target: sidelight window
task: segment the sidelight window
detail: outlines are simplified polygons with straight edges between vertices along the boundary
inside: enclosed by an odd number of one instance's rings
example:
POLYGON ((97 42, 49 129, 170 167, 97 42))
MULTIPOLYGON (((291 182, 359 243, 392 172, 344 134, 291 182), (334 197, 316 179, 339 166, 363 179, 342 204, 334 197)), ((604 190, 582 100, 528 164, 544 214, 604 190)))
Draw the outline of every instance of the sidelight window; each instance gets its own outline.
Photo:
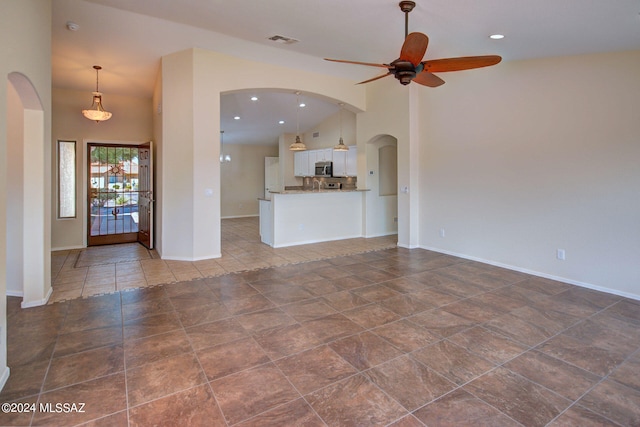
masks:
POLYGON ((57 140, 58 200, 58 218, 76 218, 76 213, 76 141, 69 141, 57 140))

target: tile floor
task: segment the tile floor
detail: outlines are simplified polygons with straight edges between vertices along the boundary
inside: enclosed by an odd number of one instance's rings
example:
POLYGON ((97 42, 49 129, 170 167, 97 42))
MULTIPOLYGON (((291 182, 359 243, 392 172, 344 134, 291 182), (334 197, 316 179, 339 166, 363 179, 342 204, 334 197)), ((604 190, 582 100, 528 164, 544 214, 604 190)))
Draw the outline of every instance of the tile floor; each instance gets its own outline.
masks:
POLYGON ((222 258, 194 262, 161 260, 155 250, 149 251, 137 243, 120 245, 91 247, 81 250, 56 251, 52 253, 52 282, 54 291, 49 301, 55 302, 136 288, 222 275, 234 272, 291 264, 394 247, 397 241, 396 236, 386 236, 368 239, 352 239, 282 248, 272 248, 260 242, 259 231, 259 221, 257 217, 222 219, 222 258))
POLYGON ((22 310, 17 298, 8 298, 8 362, 12 374, 0 395, 0 401, 36 404, 33 411, 0 415, 0 425, 194 426, 640 426, 640 302, 419 249, 394 248, 122 291, 22 310), (62 403, 84 405, 82 412, 43 410, 62 403))

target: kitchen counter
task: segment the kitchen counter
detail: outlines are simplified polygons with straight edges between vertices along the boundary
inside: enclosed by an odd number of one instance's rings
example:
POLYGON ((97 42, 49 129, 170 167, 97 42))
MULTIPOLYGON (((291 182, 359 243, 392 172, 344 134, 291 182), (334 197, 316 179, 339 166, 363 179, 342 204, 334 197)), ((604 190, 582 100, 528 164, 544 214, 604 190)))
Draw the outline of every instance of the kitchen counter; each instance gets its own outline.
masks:
POLYGON ((325 189, 319 190, 294 190, 274 191, 270 191, 271 194, 308 194, 329 193, 339 193, 356 192, 371 191, 367 189, 325 189))
POLYGON ((369 190, 358 189, 350 190, 340 190, 328 189, 319 191, 289 190, 281 192, 271 192, 271 200, 260 199, 260 233, 262 242, 274 247, 282 247, 336 240, 363 237, 363 224, 362 211, 364 203, 364 193, 369 190))

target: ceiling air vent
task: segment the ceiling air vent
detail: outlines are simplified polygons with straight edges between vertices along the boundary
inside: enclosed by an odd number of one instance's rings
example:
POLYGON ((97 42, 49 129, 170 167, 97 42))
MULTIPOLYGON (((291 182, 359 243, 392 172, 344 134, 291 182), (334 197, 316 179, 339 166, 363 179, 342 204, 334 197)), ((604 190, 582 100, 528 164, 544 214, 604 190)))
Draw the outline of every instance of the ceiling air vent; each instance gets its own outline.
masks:
POLYGON ((281 44, 293 44, 298 42, 300 41, 289 37, 278 35, 273 35, 275 36, 268 37, 268 39, 281 44))

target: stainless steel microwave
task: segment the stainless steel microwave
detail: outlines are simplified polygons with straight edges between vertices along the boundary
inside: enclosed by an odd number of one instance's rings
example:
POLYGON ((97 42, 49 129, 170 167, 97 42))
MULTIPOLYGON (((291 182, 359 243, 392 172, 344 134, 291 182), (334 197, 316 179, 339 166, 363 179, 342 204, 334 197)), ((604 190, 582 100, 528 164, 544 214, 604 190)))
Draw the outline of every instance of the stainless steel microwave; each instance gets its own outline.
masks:
POLYGON ((314 175, 316 176, 323 177, 332 177, 332 162, 330 161, 323 161, 319 162, 315 162, 315 171, 314 175))

